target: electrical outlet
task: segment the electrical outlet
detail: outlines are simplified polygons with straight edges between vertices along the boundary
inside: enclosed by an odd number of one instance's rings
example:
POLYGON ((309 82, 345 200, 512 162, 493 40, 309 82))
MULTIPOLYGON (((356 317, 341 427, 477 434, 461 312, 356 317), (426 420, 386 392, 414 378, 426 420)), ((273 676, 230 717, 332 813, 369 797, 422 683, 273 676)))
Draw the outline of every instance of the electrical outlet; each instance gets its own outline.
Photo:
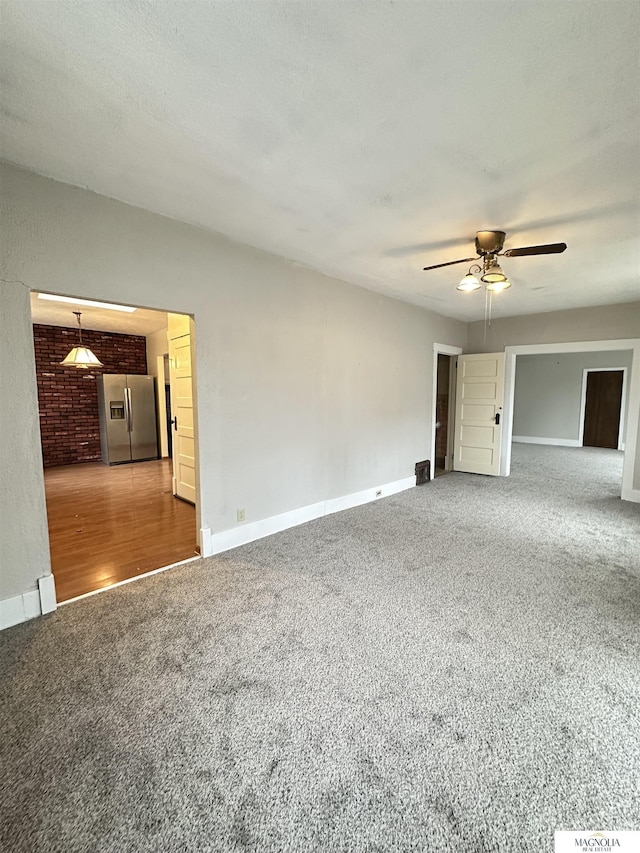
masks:
POLYGON ((382 496, 382 490, 376 490, 375 496, 378 497, 382 496))
POLYGON ((238 508, 237 511, 237 521, 240 522, 245 520, 245 509, 243 508, 238 508))

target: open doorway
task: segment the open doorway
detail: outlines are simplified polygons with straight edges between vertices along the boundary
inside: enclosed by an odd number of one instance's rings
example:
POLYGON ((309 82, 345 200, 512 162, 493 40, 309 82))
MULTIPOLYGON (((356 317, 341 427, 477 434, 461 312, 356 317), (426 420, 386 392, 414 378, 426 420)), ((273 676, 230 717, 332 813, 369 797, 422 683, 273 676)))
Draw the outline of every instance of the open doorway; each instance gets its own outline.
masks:
MULTIPOLYGON (((191 479, 194 485, 189 501, 175 499, 174 461, 170 452, 172 436, 168 428, 166 384, 173 382, 165 370, 169 357, 171 316, 188 328, 189 396, 193 402, 193 320, 185 315, 75 300, 59 301, 33 293, 32 310, 45 486, 52 567, 58 602, 64 602, 198 556, 195 421, 192 402, 190 434, 191 479), (79 369, 59 364, 77 342, 78 328, 72 327, 73 311, 81 311, 83 344, 94 353, 101 365, 79 369)), ((186 395, 184 380, 179 393, 186 395)))
POLYGON ((453 470, 454 417, 455 411, 456 379, 456 359, 462 352, 462 348, 445 344, 433 343, 433 372, 431 454, 432 461, 431 479, 453 470))
POLYGON ((450 428, 452 408, 451 389, 452 383, 452 356, 438 352, 437 357, 436 421, 435 425, 436 433, 435 462, 434 478, 440 476, 451 470, 451 457, 452 449, 450 445, 450 428))
POLYGON ((640 350, 637 339, 506 347, 510 390, 505 396, 505 406, 510 415, 505 419, 509 430, 505 458, 505 474, 509 473, 512 444, 554 445, 558 447, 576 448, 575 457, 579 464, 588 465, 592 453, 610 454, 612 468, 619 469, 621 498, 629 500, 638 500, 633 485, 636 442, 636 423, 626 415, 638 402, 638 374, 640 350), (615 432, 615 438, 608 441, 608 447, 599 444, 590 446, 585 440, 585 417, 588 375, 603 372, 618 373, 616 399, 600 399, 607 412, 608 430, 615 432), (627 383, 626 377, 635 375, 636 381, 627 383))

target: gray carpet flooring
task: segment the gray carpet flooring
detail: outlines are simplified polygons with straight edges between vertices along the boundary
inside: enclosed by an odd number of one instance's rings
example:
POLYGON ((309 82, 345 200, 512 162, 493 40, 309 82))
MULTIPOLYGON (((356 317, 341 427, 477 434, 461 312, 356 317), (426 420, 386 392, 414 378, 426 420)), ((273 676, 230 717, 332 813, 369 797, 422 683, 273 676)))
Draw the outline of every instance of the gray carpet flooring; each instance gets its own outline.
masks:
POLYGON ((56 613, 1 633, 2 849, 14 851, 448 851, 552 851, 554 829, 640 829, 640 590, 639 507, 619 501, 622 455, 614 451, 516 446, 509 480, 452 473, 422 487, 290 530, 253 544, 60 608, 56 613))

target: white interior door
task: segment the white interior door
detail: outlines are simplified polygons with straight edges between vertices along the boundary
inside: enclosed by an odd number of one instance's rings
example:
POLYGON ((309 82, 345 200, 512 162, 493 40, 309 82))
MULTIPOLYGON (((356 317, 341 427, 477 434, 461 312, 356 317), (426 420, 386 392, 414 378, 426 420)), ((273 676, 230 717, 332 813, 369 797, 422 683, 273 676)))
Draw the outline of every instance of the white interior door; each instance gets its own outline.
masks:
POLYGON ((194 504, 196 503, 196 447, 194 425, 192 337, 189 317, 182 315, 169 315, 168 333, 171 399, 171 411, 173 435, 173 494, 194 504))
POLYGON ((454 470, 464 472, 498 476, 500 472, 500 455, 502 435, 502 416, 504 392, 505 353, 462 355, 458 356, 456 387, 456 404, 454 450, 454 470))

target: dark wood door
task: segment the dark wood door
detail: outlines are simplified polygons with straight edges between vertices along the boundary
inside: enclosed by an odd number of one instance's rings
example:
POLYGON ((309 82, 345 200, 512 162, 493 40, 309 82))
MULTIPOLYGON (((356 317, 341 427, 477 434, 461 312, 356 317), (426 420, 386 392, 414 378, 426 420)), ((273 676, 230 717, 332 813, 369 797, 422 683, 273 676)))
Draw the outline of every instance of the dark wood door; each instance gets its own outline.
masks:
POLYGON ((610 371, 595 371, 587 373, 586 401, 583 440, 583 446, 611 448, 616 449, 618 445, 618 439, 622 398, 623 371, 618 370, 610 371))

